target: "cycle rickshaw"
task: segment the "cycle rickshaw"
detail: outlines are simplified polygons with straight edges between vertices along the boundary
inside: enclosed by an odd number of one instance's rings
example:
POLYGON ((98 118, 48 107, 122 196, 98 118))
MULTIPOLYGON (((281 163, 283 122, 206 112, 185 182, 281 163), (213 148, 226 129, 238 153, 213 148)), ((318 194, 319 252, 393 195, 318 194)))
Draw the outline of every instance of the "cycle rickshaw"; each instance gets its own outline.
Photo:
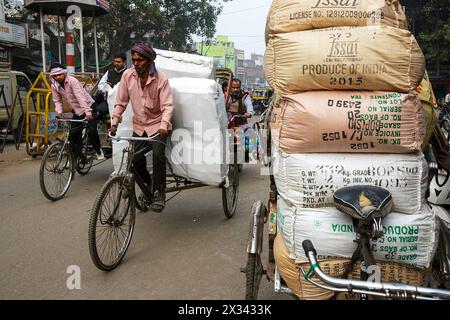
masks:
MULTIPOLYGON (((296 265, 300 279, 316 288, 324 289, 330 292, 347 294, 351 297, 365 300, 369 297, 376 299, 420 299, 424 300, 437 299, 450 299, 450 226, 445 223, 439 223, 439 241, 436 252, 432 260, 429 273, 434 277, 433 287, 426 287, 395 282, 368 281, 368 271, 371 267, 376 265, 369 240, 374 239, 382 235, 381 218, 389 215, 392 205, 392 198, 388 190, 378 187, 364 185, 339 188, 334 195, 334 205, 340 211, 351 216, 354 220, 357 237, 358 248, 351 260, 342 271, 343 274, 354 272, 360 276, 351 275, 347 278, 340 278, 327 274, 334 266, 330 266, 317 258, 321 253, 316 251, 313 243, 309 240, 304 240, 302 244, 308 262, 296 265), (359 201, 361 193, 371 194, 373 203, 378 203, 370 213, 364 211, 359 201)), ((277 187, 271 170, 270 189, 267 205, 260 201, 255 202, 252 207, 251 218, 247 246, 247 264, 241 270, 245 275, 246 280, 245 299, 254 300, 258 298, 259 285, 264 274, 273 284, 275 293, 293 294, 293 290, 287 286, 275 262, 274 243, 277 232, 277 215, 279 208, 277 204, 277 187), (268 260, 265 268, 262 259, 265 229, 266 224, 268 239, 268 260)), ((434 145, 430 144, 425 154, 429 167, 428 186, 437 173, 438 165, 433 149, 434 145)), ((265 159, 271 159, 264 164, 272 169, 271 144, 270 129, 269 129, 265 159)), ((268 114, 264 114, 261 118, 261 124, 265 129, 269 127, 271 109, 268 114)))
MULTIPOLYGON (((90 256, 95 266, 103 271, 110 271, 119 265, 124 257, 130 244, 134 230, 136 210, 148 211, 153 200, 151 187, 144 182, 139 175, 134 174, 132 159, 136 155, 133 141, 150 141, 156 137, 140 137, 124 136, 128 133, 117 133, 117 136, 109 136, 117 142, 124 141, 128 142, 127 146, 122 150, 120 165, 109 180, 103 185, 94 203, 90 219, 88 235, 90 256)), ((166 174, 166 183, 165 194, 174 196, 165 201, 169 201, 180 192, 185 190, 207 186, 213 186, 221 188, 221 195, 223 211, 227 219, 233 218, 238 205, 239 187, 238 162, 238 143, 230 132, 226 130, 223 136, 224 143, 219 145, 221 155, 220 172, 216 181, 222 180, 216 184, 211 181, 206 182, 199 177, 192 179, 190 175, 183 175, 179 173, 177 164, 170 159, 167 159, 166 174)), ((222 101, 216 106, 220 112, 224 113, 222 101)), ((219 85, 215 84, 216 90, 219 85)), ((152 177, 152 170, 149 170, 152 177)))
POLYGON ((49 146, 44 153, 42 158, 39 172, 40 186, 43 193, 46 198, 52 201, 60 200, 67 193, 76 172, 81 175, 85 175, 90 171, 92 167, 96 166, 106 161, 112 156, 111 147, 108 143, 101 145, 102 150, 106 159, 96 161, 96 153, 90 142, 88 134, 88 125, 86 120, 76 120, 68 118, 69 119, 57 119, 57 123, 61 125, 63 130, 63 134, 62 138, 57 138, 56 141, 49 146), (80 123, 83 125, 76 130, 82 130, 82 140, 81 155, 75 158, 69 142, 69 135, 72 123, 80 123))
MULTIPOLYGON (((100 128, 99 133, 101 148, 104 155, 105 159, 96 161, 96 153, 91 144, 88 134, 88 122, 85 120, 76 120, 72 119, 73 113, 63 113, 63 119, 52 119, 53 125, 57 128, 54 142, 47 147, 42 157, 39 173, 39 177, 41 190, 45 197, 52 201, 60 200, 67 192, 75 175, 75 171, 81 175, 85 175, 94 167, 108 160, 112 155, 112 147, 110 141, 105 138, 110 122, 109 113, 97 118, 98 122, 97 128, 100 128), (76 123, 82 124, 73 130, 82 130, 82 139, 81 156, 75 158, 69 142, 69 134, 71 130, 71 126, 76 123)), ((91 94, 97 93, 97 84, 91 89, 91 94)))

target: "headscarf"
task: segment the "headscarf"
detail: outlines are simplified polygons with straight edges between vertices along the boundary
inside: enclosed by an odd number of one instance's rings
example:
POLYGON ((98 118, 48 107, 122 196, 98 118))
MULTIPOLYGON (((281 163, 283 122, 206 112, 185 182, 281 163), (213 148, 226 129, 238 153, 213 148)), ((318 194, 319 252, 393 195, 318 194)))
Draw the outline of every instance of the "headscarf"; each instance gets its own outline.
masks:
POLYGON ((66 74, 67 72, 67 71, 63 66, 59 65, 52 67, 50 71, 50 76, 54 76, 62 74, 66 74))
POLYGON ((134 43, 131 49, 132 52, 135 52, 143 56, 152 61, 154 61, 156 57, 156 53, 152 47, 146 43, 140 42, 134 43))

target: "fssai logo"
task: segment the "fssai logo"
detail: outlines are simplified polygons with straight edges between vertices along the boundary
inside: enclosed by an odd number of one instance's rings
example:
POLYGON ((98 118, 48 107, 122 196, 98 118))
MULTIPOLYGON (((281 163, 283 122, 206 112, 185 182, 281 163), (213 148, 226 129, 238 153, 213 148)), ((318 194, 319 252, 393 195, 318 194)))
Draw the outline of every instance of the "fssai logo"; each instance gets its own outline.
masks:
POLYGON ((353 39, 351 32, 345 33, 334 33, 330 35, 331 43, 331 48, 328 57, 337 57, 356 58, 358 55, 358 49, 359 39, 353 39))
POLYGON ((318 0, 316 5, 312 8, 346 8, 350 9, 352 8, 356 8, 360 6, 360 0, 318 0))

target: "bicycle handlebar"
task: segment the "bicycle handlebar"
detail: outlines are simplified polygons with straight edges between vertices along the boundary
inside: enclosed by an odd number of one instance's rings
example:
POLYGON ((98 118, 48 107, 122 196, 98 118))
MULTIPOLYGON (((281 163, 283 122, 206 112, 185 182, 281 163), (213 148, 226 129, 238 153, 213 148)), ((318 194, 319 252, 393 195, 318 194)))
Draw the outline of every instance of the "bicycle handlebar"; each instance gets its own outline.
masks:
POLYGON ((243 115, 237 114, 233 116, 232 116, 229 121, 230 122, 231 122, 236 118, 245 118, 245 116, 243 115))
POLYGON ((60 122, 81 122, 86 123, 89 121, 85 119, 78 119, 80 120, 74 119, 57 119, 59 118, 55 119, 60 122))
POLYGON ((149 137, 130 137, 113 135, 112 136, 110 132, 108 132, 108 137, 113 140, 118 141, 124 140, 129 141, 151 141, 155 139, 155 138, 159 136, 159 133, 157 133, 149 137))
POLYGON ((326 289, 341 292, 345 291, 380 296, 395 298, 411 298, 428 300, 426 299, 445 299, 450 300, 450 291, 446 290, 429 288, 398 283, 387 283, 370 282, 358 280, 353 280, 334 278, 323 273, 316 258, 317 254, 311 241, 305 239, 302 243, 303 248, 311 266, 311 270, 307 272, 302 271, 306 280, 320 287, 320 285, 311 280, 311 272, 315 273, 319 279, 329 285, 334 286, 333 288, 321 286, 326 289))

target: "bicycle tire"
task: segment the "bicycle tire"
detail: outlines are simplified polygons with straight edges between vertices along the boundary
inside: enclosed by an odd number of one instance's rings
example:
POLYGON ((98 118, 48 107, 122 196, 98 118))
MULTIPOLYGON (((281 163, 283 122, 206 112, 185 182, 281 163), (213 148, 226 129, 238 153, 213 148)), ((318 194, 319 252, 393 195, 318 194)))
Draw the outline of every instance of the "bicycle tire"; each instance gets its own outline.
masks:
POLYGON ((245 268, 246 284, 245 300, 256 300, 258 296, 259 288, 261 280, 263 273, 263 269, 260 255, 255 253, 248 253, 248 257, 247 264, 245 268))
POLYGON ((94 158, 95 152, 93 148, 89 143, 89 138, 86 132, 85 134, 84 132, 82 150, 81 155, 83 156, 78 157, 76 163, 76 171, 81 175, 85 175, 89 172, 93 165, 94 158))
POLYGON ((60 200, 67 193, 74 175, 74 159, 73 154, 69 147, 64 146, 64 142, 56 141, 47 148, 41 160, 39 172, 40 187, 42 192, 46 198, 52 201, 60 200), (50 182, 52 174, 55 179, 61 179, 62 183, 58 184, 59 188, 53 192, 50 187, 50 182), (51 159, 55 160, 56 155, 56 164, 51 165, 51 159), (67 171, 68 176, 65 180, 63 174, 67 171), (51 172, 50 177, 46 178, 46 172, 51 172), (59 155, 61 151, 63 154, 59 155))
POLYGON ((111 178, 105 183, 95 201, 90 219, 88 236, 90 256, 95 266, 102 271, 111 271, 119 265, 124 257, 130 244, 134 229, 135 217, 135 208, 134 187, 127 181, 125 176, 117 176, 111 178), (107 242, 106 238, 102 243, 99 238, 100 234, 96 234, 99 228, 106 228, 101 235, 106 234, 107 237, 112 235, 114 242, 111 250, 106 250, 107 254, 111 254, 111 257, 103 257, 104 250, 98 246, 107 242), (105 204, 107 200, 113 200, 112 213, 110 212, 103 215, 103 209, 108 210, 112 207, 105 204), (126 232, 119 234, 118 229, 121 225, 125 225, 126 232), (118 245, 119 236, 125 234, 124 242, 118 245), (128 224, 123 223, 128 218, 128 224), (114 248, 118 252, 112 252, 114 248))
POLYGON ((222 186, 222 200, 223 210, 225 215, 228 219, 232 218, 236 211, 237 206, 238 202, 239 188, 239 171, 237 161, 237 154, 235 146, 234 159, 233 164, 229 164, 228 177, 228 186, 222 186))

